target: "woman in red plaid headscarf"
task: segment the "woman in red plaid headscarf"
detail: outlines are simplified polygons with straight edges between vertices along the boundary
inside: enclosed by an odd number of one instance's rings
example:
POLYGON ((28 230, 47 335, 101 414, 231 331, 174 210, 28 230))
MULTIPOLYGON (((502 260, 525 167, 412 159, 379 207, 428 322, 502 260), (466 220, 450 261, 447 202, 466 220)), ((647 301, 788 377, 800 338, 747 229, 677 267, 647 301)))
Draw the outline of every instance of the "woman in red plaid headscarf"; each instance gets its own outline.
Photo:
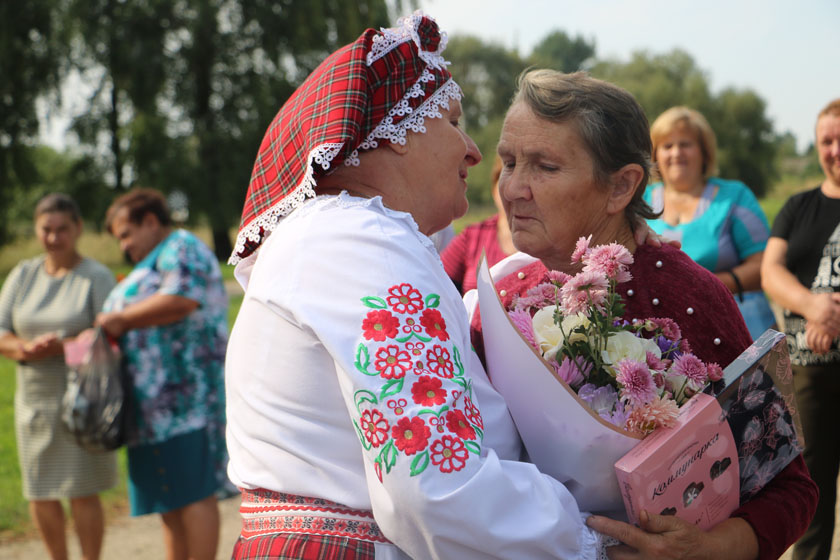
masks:
POLYGON ((493 390, 471 348, 465 309, 428 236, 466 212, 466 172, 482 158, 475 144, 459 127, 461 93, 441 55, 447 40, 432 19, 416 12, 392 29, 370 30, 326 59, 284 105, 268 129, 257 156, 235 251, 236 275, 247 291, 229 343, 226 364, 229 476, 243 491, 243 527, 234 558, 597 558, 601 538, 584 524, 586 518, 565 486, 519 460, 520 442, 502 398, 493 390))

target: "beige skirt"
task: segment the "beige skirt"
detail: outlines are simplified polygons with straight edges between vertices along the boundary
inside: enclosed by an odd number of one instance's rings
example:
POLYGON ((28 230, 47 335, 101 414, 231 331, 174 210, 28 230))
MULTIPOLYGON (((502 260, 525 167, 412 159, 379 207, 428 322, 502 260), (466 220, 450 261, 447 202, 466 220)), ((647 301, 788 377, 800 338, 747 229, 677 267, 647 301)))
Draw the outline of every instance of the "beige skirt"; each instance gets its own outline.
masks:
POLYGON ((114 486, 117 480, 115 452, 92 453, 78 446, 72 436, 64 427, 60 417, 61 400, 66 387, 67 371, 61 359, 49 359, 38 363, 36 367, 20 364, 17 369, 17 383, 15 395, 15 420, 16 440, 22 479, 23 495, 28 500, 44 500, 79 497, 96 494, 114 486))

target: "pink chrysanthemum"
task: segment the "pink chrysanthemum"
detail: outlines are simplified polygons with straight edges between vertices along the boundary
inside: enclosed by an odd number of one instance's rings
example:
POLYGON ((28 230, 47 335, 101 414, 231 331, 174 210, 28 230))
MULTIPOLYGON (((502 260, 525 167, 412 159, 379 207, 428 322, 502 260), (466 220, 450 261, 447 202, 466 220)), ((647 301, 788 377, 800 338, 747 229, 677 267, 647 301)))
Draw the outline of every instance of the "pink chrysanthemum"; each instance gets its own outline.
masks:
POLYGON ((721 367, 716 363, 711 363, 707 365, 707 372, 709 380, 713 382, 720 381, 723 377, 723 371, 721 367))
POLYGON ((589 374, 593 366, 582 357, 578 357, 574 362, 566 356, 559 365, 556 361, 550 362, 560 378, 574 388, 579 387, 583 382, 585 378, 584 376, 589 374))
POLYGON ((626 428, 630 431, 641 435, 645 435, 650 433, 658 427, 669 427, 673 426, 678 414, 678 407, 674 401, 666 398, 657 397, 649 403, 633 409, 628 418, 626 424, 626 428))
POLYGON ((672 341, 679 341, 682 337, 681 331, 677 323, 673 320, 669 318, 651 318, 650 320, 654 325, 662 330, 662 335, 672 341))
POLYGON ((584 270, 592 270, 598 272, 619 283, 628 281, 633 278, 629 271, 629 267, 634 261, 632 254, 623 245, 616 243, 598 246, 589 251, 585 256, 585 265, 584 270))
POLYGON ((577 242, 574 250, 571 257, 571 262, 574 263, 581 261, 589 249, 589 245, 592 236, 585 237, 580 237, 577 242))
POLYGON ((538 348, 535 338, 535 335, 531 316, 529 312, 525 310, 516 309, 508 313, 513 323, 529 344, 534 348, 538 348))
POLYGON ((554 284, 546 282, 537 285, 531 288, 527 292, 527 296, 532 296, 536 298, 540 298, 542 303, 552 304, 556 301, 558 289, 554 284))
POLYGON ((621 397, 635 407, 651 402, 656 396, 656 385, 646 365, 646 364, 630 359, 622 359, 617 362, 614 367, 616 371, 616 380, 621 386, 621 397))
POLYGON ((687 339, 682 339, 679 344, 679 348, 681 352, 686 353, 691 353, 692 351, 691 347, 687 339))
POLYGON ((659 371, 665 371, 669 365, 666 361, 661 359, 652 352, 646 350, 646 364, 650 370, 659 371))
POLYGON ((701 360, 692 354, 687 353, 675 359, 672 367, 672 371, 677 374, 685 376, 693 385, 696 390, 705 385, 708 378, 707 368, 701 360))
POLYGON ((570 279, 561 289, 561 304, 564 315, 568 316, 587 311, 591 298, 593 306, 601 308, 606 299, 608 284, 606 277, 593 271, 582 271, 570 279))
POLYGON ((560 285, 564 284, 572 277, 562 271, 552 270, 548 272, 548 278, 549 282, 560 285))
POLYGON ((543 298, 540 296, 520 296, 514 298, 513 303, 513 308, 516 310, 526 310, 542 306, 544 302, 543 298))

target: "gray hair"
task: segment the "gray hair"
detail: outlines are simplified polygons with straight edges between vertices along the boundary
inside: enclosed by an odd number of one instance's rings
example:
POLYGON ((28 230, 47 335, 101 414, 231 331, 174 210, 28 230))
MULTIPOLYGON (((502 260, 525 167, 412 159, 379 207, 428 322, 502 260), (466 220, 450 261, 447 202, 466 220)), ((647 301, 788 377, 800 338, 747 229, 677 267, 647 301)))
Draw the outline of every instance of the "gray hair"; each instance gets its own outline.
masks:
POLYGON ((554 123, 570 122, 575 125, 594 163, 594 175, 599 184, 606 185, 612 173, 631 163, 640 165, 643 171, 642 181, 638 185, 631 201, 625 209, 625 216, 633 229, 642 220, 654 218, 658 216, 642 198, 650 177, 651 143, 647 119, 641 106, 629 92, 613 84, 593 78, 584 72, 565 74, 551 69, 525 70, 519 77, 513 103, 522 101, 538 116, 554 123))

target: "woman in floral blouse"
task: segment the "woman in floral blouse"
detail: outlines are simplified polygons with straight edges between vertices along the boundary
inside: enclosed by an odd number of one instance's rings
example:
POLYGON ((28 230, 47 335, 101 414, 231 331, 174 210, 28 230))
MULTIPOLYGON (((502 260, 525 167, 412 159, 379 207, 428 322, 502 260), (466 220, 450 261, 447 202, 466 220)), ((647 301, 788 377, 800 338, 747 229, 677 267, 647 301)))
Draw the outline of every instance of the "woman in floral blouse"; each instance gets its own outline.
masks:
POLYGON ((119 240, 121 248, 136 265, 132 272, 112 290, 97 321, 112 336, 119 337, 126 368, 135 388, 132 393, 133 421, 128 443, 129 491, 132 515, 161 513, 168 558, 214 559, 218 542, 219 516, 215 493, 226 484, 225 469, 223 364, 227 334, 227 298, 218 264, 212 252, 190 232, 173 228, 165 200, 159 191, 137 188, 116 199, 107 212, 106 227, 119 240))

